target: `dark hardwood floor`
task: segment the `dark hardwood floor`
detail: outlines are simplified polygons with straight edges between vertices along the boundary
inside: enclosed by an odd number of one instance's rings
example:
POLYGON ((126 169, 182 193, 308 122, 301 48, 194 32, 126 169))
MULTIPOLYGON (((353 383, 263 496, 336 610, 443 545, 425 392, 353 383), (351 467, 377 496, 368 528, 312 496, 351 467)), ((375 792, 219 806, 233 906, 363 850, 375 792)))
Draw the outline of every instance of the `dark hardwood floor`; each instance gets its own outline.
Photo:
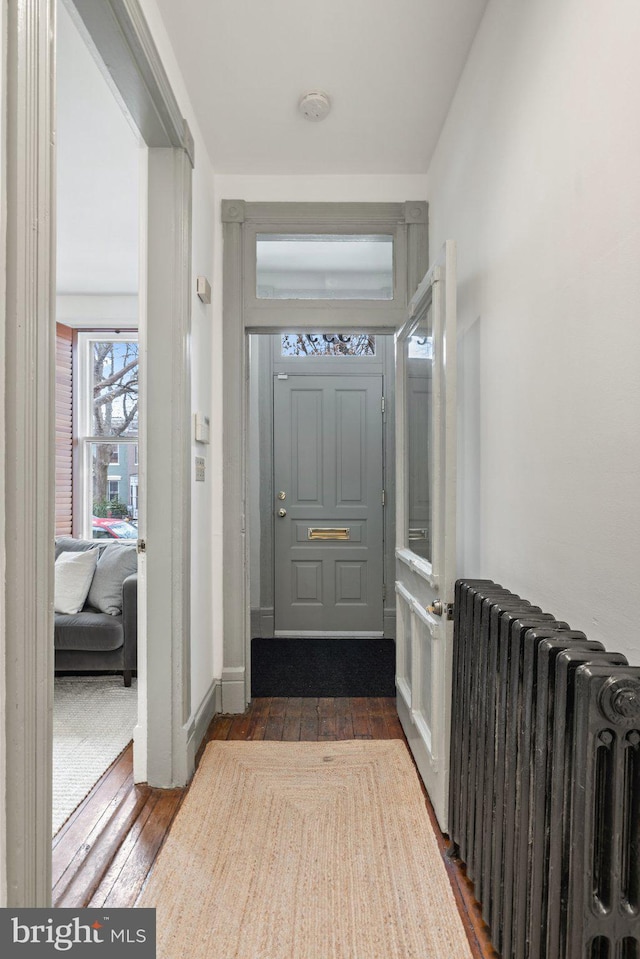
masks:
MULTIPOLYGON (((132 748, 130 744, 62 828, 53 841, 53 906, 60 907, 104 906, 127 907, 134 904, 183 799, 186 789, 161 790, 134 784, 132 774, 132 748)), ((393 698, 266 698, 254 700, 245 714, 238 716, 215 716, 197 758, 198 762, 208 740, 215 739, 317 741, 348 739, 405 739, 393 698)), ((428 796, 423 794, 475 959, 497 956, 492 947, 469 881, 460 862, 446 857, 447 839, 439 830, 428 796)))

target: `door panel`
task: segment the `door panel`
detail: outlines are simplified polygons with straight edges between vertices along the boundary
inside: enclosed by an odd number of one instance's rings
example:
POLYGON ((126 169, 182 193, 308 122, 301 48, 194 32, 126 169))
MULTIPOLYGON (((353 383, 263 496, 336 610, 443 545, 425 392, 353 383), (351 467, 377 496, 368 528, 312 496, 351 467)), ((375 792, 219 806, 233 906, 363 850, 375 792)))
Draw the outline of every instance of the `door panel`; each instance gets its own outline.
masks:
POLYGON ((451 677, 453 626, 447 611, 453 603, 456 569, 455 536, 456 365, 455 296, 455 244, 450 240, 420 285, 410 305, 405 322, 396 334, 396 452, 397 508, 396 588, 397 606, 397 707, 403 728, 442 829, 447 831, 448 765, 451 711, 451 677))
POLYGON ((281 375, 274 378, 275 575, 275 635, 334 634, 361 633, 383 635, 382 376, 281 375))

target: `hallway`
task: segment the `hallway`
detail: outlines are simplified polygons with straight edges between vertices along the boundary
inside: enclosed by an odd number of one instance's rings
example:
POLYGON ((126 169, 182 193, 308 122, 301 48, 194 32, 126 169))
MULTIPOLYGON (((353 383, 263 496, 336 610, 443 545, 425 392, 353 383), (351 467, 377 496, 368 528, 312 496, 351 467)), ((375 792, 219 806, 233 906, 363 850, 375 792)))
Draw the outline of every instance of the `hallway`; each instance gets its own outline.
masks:
MULTIPOLYGON (((156 790, 144 784, 135 786, 132 779, 132 749, 129 745, 56 837, 53 851, 54 905, 60 907, 102 906, 121 907, 134 905, 187 790, 156 790)), ((317 742, 356 739, 404 739, 393 698, 265 698, 254 700, 243 716, 216 716, 210 726, 198 758, 209 740, 235 740, 308 741, 317 742)), ((423 793, 474 958, 479 959, 494 956, 469 883, 461 867, 446 856, 446 839, 439 831, 428 797, 423 793)))

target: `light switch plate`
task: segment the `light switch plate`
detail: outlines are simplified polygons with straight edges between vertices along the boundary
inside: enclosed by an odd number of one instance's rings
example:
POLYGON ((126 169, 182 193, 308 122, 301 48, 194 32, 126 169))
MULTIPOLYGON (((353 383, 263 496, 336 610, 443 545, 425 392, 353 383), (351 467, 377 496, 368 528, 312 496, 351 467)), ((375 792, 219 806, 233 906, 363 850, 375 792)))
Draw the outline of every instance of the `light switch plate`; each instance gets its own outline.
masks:
POLYGON ((196 412, 194 415, 194 427, 195 441, 197 442, 206 444, 210 442, 210 421, 208 416, 206 416, 202 413, 196 412))

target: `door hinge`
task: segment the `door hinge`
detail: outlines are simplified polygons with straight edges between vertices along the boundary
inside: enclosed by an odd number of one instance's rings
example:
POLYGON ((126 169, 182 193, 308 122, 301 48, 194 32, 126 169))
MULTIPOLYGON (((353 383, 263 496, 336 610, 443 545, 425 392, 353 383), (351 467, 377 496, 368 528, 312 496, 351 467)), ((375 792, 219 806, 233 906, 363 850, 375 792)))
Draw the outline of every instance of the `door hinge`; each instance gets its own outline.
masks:
POLYGON ((383 488, 382 493, 382 506, 385 507, 386 503, 386 492, 383 488))
POLYGON ((384 416, 385 413, 386 406, 385 402, 385 398, 384 394, 381 398, 381 411, 384 416))
POLYGON ((145 553, 146 551, 146 542, 144 539, 140 539, 137 541, 136 548, 138 553, 145 553))
POLYGON ((383 584, 382 589, 382 597, 383 601, 386 601, 387 595, 387 588, 386 584, 383 584))

